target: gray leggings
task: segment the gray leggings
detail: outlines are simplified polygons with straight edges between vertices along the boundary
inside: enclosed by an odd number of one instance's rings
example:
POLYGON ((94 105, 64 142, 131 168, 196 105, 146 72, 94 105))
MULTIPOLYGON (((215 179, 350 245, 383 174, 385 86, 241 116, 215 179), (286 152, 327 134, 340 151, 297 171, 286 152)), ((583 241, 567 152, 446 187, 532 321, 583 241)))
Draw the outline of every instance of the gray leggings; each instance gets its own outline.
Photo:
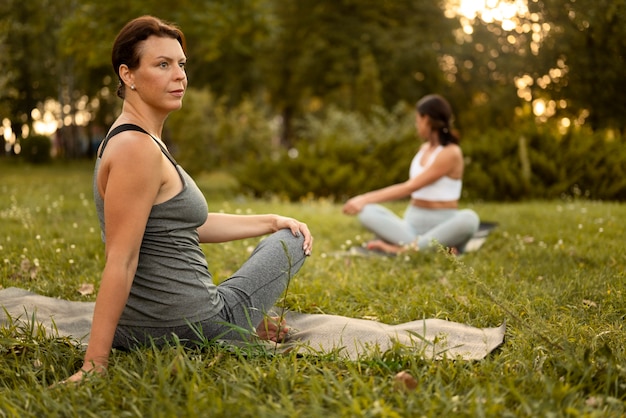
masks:
POLYGON ((437 243, 447 247, 456 247, 461 253, 466 243, 478 229, 480 221, 478 215, 471 209, 427 209, 408 205, 403 218, 398 217, 395 213, 383 206, 376 204, 367 204, 359 214, 358 218, 362 225, 383 240, 396 245, 404 245, 415 242, 419 249, 436 248, 432 244, 437 243))
POLYGON ((139 346, 149 345, 152 341, 159 347, 172 340, 173 334, 185 345, 195 345, 201 340, 198 333, 208 340, 219 339, 246 339, 251 331, 256 327, 285 290, 288 282, 300 269, 306 257, 303 250, 303 237, 294 237, 289 229, 276 232, 262 240, 247 260, 234 275, 217 286, 218 296, 223 302, 223 309, 213 317, 195 324, 164 328, 156 327, 117 326, 112 347, 120 349, 128 349, 139 346))

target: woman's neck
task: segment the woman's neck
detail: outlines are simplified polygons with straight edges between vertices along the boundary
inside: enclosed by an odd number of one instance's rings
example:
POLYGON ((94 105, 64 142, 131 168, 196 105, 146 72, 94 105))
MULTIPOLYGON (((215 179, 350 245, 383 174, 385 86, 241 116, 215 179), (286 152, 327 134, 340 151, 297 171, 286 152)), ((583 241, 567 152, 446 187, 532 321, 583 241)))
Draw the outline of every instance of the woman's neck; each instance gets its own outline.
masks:
POLYGON ((151 117, 144 112, 140 111, 131 104, 127 102, 125 102, 122 109, 122 113, 118 116, 117 120, 122 123, 128 123, 140 126, 153 136, 160 139, 164 123, 164 119, 156 117, 151 117))
POLYGON ((435 148, 441 144, 440 142, 438 133, 433 131, 429 136, 427 143, 428 142, 430 146, 430 147, 435 148))

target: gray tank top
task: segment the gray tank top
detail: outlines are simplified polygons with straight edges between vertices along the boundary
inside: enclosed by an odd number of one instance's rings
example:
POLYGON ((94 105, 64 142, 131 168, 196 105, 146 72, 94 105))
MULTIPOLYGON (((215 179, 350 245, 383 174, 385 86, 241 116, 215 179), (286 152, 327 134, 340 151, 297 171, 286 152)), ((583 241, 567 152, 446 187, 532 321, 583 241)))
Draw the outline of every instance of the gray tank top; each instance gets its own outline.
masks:
MULTIPOLYGON (((182 192, 167 201, 153 206, 148 219, 140 250, 138 265, 127 302, 118 324, 130 326, 163 327, 179 326, 208 319, 221 310, 223 302, 217 295, 217 290, 207 266, 207 261, 199 243, 197 228, 205 222, 208 212, 206 200, 192 178, 180 167, 169 153, 153 136, 152 138, 175 167, 181 178, 183 185, 182 192)), ((95 164, 93 185, 95 205, 103 237, 106 225, 104 217, 104 202, 98 191, 96 180, 103 152, 109 140, 120 132, 134 130, 151 135, 137 125, 125 124, 117 127, 108 134, 103 143, 95 164)))

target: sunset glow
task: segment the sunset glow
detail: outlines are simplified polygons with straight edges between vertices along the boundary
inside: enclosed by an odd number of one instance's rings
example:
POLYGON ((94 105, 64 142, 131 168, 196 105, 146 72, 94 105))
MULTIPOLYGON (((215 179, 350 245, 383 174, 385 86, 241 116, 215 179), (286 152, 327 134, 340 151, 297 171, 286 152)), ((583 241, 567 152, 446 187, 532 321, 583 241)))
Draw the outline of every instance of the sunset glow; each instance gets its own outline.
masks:
POLYGON ((472 30, 471 24, 477 17, 487 23, 491 23, 498 22, 505 31, 514 31, 519 25, 519 16, 523 16, 528 14, 528 8, 524 0, 507 1, 497 0, 459 0, 450 2, 446 13, 449 15, 461 16, 464 31, 468 34, 472 34, 472 30))

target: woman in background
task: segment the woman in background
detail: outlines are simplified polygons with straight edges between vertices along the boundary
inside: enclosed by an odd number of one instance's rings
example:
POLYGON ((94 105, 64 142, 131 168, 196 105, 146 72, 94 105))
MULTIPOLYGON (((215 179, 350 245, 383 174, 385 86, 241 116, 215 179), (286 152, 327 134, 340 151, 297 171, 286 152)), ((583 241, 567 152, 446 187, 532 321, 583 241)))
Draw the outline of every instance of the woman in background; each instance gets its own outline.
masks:
POLYGON ((344 204, 343 213, 350 215, 356 215, 363 226, 374 233, 378 238, 367 243, 366 249, 391 253, 399 253, 408 249, 421 250, 432 248, 437 244, 450 248, 454 252, 463 252, 464 246, 478 229, 480 223, 478 215, 470 209, 458 209, 461 193, 464 162, 458 138, 452 129, 453 114, 450 104, 442 97, 434 94, 423 97, 416 105, 416 127, 418 136, 422 138, 424 142, 412 160, 408 180, 353 197, 344 204), (412 198, 402 218, 377 203, 397 200, 408 196, 412 198))

